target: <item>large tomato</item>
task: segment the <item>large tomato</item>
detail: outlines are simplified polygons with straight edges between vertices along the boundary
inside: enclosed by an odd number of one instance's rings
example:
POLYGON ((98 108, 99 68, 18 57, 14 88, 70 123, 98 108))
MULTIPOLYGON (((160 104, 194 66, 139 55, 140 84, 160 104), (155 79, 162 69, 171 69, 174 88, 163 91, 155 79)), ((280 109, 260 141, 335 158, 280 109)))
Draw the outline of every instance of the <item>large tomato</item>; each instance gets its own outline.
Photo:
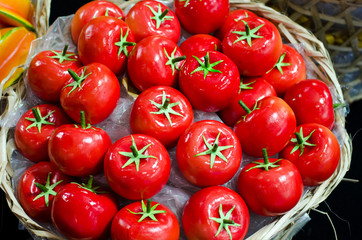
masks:
POLYGON ((229 127, 222 123, 214 120, 204 120, 192 124, 181 136, 178 142, 176 150, 176 156, 178 165, 182 173, 188 181, 195 185, 202 187, 217 185, 222 185, 231 179, 236 173, 240 166, 242 156, 242 152, 238 138, 235 134, 229 127))
POLYGON ((228 188, 221 186, 213 186, 200 190, 190 197, 184 208, 182 218, 182 223, 187 239, 198 239, 202 240, 217 239, 225 239, 242 240, 246 234, 249 226, 249 211, 243 199, 234 191, 228 188))
POLYGON ((177 90, 173 88, 165 86, 156 86, 151 88, 150 88, 140 94, 135 101, 132 107, 130 118, 130 126, 133 133, 139 133, 151 136, 157 139, 168 148, 175 146, 180 136, 193 122, 193 110, 191 105, 185 96, 177 90))
POLYGON ((104 159, 104 174, 110 186, 116 193, 125 198, 132 200, 138 200, 150 198, 161 190, 166 184, 170 175, 171 165, 170 158, 166 149, 158 140, 150 136, 139 134, 135 134, 121 138, 112 145, 109 148, 104 159))
POLYGON ((208 34, 198 34, 190 36, 186 39, 180 44, 180 48, 185 56, 189 57, 196 53, 200 51, 217 51, 222 52, 222 44, 220 40, 213 36, 208 34))

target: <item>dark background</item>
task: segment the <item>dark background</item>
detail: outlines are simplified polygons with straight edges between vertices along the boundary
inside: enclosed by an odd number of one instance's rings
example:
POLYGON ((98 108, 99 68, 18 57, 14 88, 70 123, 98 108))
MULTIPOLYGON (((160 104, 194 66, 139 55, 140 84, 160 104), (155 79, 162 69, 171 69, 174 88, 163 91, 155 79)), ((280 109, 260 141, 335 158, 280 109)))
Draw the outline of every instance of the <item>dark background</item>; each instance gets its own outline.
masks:
MULTIPOLYGON (((342 181, 327 199, 326 201, 321 203, 317 210, 326 214, 311 210, 309 215, 311 219, 298 233, 293 239, 299 240, 304 239, 335 239, 332 222, 339 240, 350 239, 362 239, 362 189, 361 182, 342 181)), ((350 170, 346 174, 345 178, 357 180, 361 181, 362 177, 362 149, 362 101, 356 101, 348 106, 350 111, 346 118, 346 128, 353 140, 353 150, 351 166, 350 170)), ((27 230, 23 230, 17 219, 10 210, 6 202, 4 192, 0 191, 1 195, 0 216, 1 214, 0 227, 0 239, 32 239, 27 230)), ((72 14, 87 1, 83 0, 52 0, 50 24, 59 16, 64 16, 72 14)))

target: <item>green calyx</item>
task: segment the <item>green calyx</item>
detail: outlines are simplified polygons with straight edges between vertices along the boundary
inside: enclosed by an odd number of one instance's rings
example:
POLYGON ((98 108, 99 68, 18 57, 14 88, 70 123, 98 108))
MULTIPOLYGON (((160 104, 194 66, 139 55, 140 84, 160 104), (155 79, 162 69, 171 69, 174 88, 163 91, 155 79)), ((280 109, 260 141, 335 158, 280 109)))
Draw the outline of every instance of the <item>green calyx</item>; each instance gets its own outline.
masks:
POLYGON ((274 66, 274 67, 267 72, 268 73, 273 69, 276 68, 277 68, 282 75, 283 75, 283 72, 282 67, 284 67, 292 65, 291 63, 285 63, 283 62, 286 54, 286 52, 284 52, 279 58, 277 62, 274 66))
POLYGON ((167 7, 162 13, 161 9, 161 5, 159 3, 158 6, 157 13, 151 6, 147 5, 146 6, 150 9, 154 16, 150 18, 153 19, 156 21, 156 28, 158 29, 163 21, 168 20, 173 20, 174 17, 172 16, 167 16, 169 10, 167 7))
POLYGON ((263 36, 256 35, 256 34, 260 28, 264 26, 264 24, 262 24, 252 29, 250 29, 249 25, 243 20, 242 20, 245 25, 245 31, 235 31, 231 32, 240 35, 233 43, 234 44, 237 42, 244 40, 246 40, 249 46, 251 47, 252 45, 252 39, 259 38, 263 38, 263 36))
POLYGON ((260 168, 264 168, 265 171, 269 171, 270 168, 275 168, 281 166, 279 165, 275 164, 281 160, 282 159, 279 159, 274 162, 269 162, 269 158, 268 157, 266 148, 264 148, 262 149, 263 153, 263 156, 264 162, 259 162, 255 161, 251 162, 257 165, 246 170, 246 172, 247 172, 253 169, 260 168))
POLYGON ((64 180, 61 180, 51 185, 50 184, 50 173, 51 175, 50 171, 47 176, 46 184, 44 185, 41 184, 37 182, 34 183, 37 188, 42 192, 36 196, 33 200, 34 201, 42 197, 44 197, 46 206, 49 207, 49 196, 51 195, 55 196, 57 194, 54 190, 55 187, 63 181, 64 180))
MULTIPOLYGON (((187 7, 190 1, 191 0, 179 0, 179 2, 185 2, 184 7, 187 7)), ((199 0, 200 2, 203 0, 199 0)))
POLYGON ((50 115, 52 114, 56 111, 54 110, 52 111, 45 116, 43 117, 41 114, 39 107, 36 108, 32 108, 32 112, 34 116, 34 118, 32 118, 26 117, 25 119, 34 123, 31 124, 27 126, 29 127, 26 128, 27 131, 29 128, 36 127, 38 128, 38 132, 41 133, 42 124, 43 125, 53 125, 55 124, 46 120, 47 119, 51 116, 50 115))
POLYGON ((200 65, 199 67, 198 67, 190 73, 192 74, 198 71, 203 71, 204 73, 204 80, 209 72, 212 72, 223 73, 219 70, 217 70, 212 67, 214 67, 224 61, 222 60, 212 63, 210 63, 209 54, 209 52, 208 51, 204 57, 204 62, 201 61, 198 57, 194 56, 193 57, 197 60, 200 65))
POLYGON ((80 187, 96 194, 105 193, 107 192, 103 191, 96 191, 101 187, 97 186, 93 186, 93 182, 94 178, 92 174, 91 176, 90 174, 88 182, 86 183, 87 184, 83 183, 82 184, 76 183, 80 187))
POLYGON ((131 152, 120 152, 118 153, 124 156, 129 157, 129 160, 121 167, 124 168, 133 163, 135 163, 137 172, 139 171, 139 167, 140 161, 141 159, 152 158, 156 158, 155 156, 149 155, 145 155, 143 154, 151 144, 149 144, 144 147, 140 150, 138 150, 134 139, 132 135, 131 134, 132 140, 132 144, 130 148, 131 150, 131 152))
POLYGON ((239 93, 243 90, 246 90, 253 89, 253 87, 249 86, 255 83, 257 81, 253 81, 249 83, 245 84, 243 82, 243 78, 241 78, 239 89, 238 93, 239 93))
POLYGON ((306 146, 316 146, 316 144, 312 144, 308 142, 307 142, 314 132, 315 130, 312 131, 308 136, 304 137, 303 135, 303 131, 302 127, 301 127, 299 132, 295 132, 295 134, 296 138, 292 138, 291 141, 292 142, 296 144, 290 153, 291 154, 300 149, 300 153, 299 156, 301 156, 304 152, 305 145, 306 146))
POLYGON ((164 114, 165 116, 168 120, 171 126, 173 125, 170 115, 171 114, 183 117, 183 115, 178 112, 177 112, 172 108, 180 104, 180 102, 178 102, 170 103, 170 98, 167 98, 166 95, 165 91, 163 91, 162 100, 161 104, 154 102, 156 101, 150 100, 150 101, 153 105, 157 107, 160 110, 157 112, 149 112, 152 114, 164 114))
POLYGON ((234 147, 233 145, 221 146, 219 146, 218 141, 221 134, 221 132, 219 132, 213 144, 208 143, 204 135, 202 136, 205 144, 208 149, 205 151, 197 154, 193 157, 197 157, 203 155, 210 155, 210 170, 213 166, 215 161, 216 156, 223 160, 223 161, 228 162, 228 161, 225 156, 221 153, 221 151, 234 147))
POLYGON ((237 227, 242 226, 229 218, 231 218, 232 211, 235 209, 235 205, 224 215, 222 208, 222 204, 220 204, 219 209, 219 218, 212 217, 208 218, 220 224, 217 233, 215 234, 215 238, 223 229, 228 233, 229 237, 229 239, 232 240, 232 235, 230 231, 229 227, 237 227))
POLYGON ((56 51, 52 50, 52 52, 56 55, 52 56, 48 56, 49 58, 58 59, 58 61, 60 64, 64 62, 62 61, 76 61, 76 59, 69 58, 75 55, 75 53, 67 53, 68 45, 67 43, 64 47, 62 52, 60 53, 56 51))
POLYGON ((116 42, 115 45, 119 47, 118 54, 118 58, 119 58, 121 53, 123 52, 127 58, 129 55, 127 48, 127 47, 132 46, 133 46, 137 43, 133 42, 126 41, 129 33, 129 29, 128 27, 124 36, 123 33, 123 29, 121 29, 120 37, 120 41, 116 42))
MULTIPOLYGON (((90 123, 86 124, 85 117, 85 113, 84 111, 80 111, 80 123, 81 123, 80 125, 82 129, 94 129, 94 130, 96 129, 92 127, 90 123)), ((78 128, 78 125, 75 125, 76 128, 78 128)))
POLYGON ((175 57, 175 53, 176 53, 177 48, 176 46, 170 56, 169 54, 168 54, 165 48, 164 49, 165 54, 168 60, 165 65, 170 65, 172 70, 172 75, 176 74, 175 73, 175 69, 178 70, 180 70, 178 66, 177 67, 177 63, 187 58, 186 57, 186 56, 175 57))
POLYGON ((142 212, 134 212, 128 209, 127 209, 130 213, 134 214, 138 214, 142 215, 140 219, 137 221, 139 222, 143 221, 147 217, 154 221, 158 221, 156 217, 155 216, 156 214, 167 213, 165 210, 156 210, 156 209, 160 204, 158 203, 153 206, 151 206, 151 201, 149 198, 147 201, 147 207, 145 204, 143 200, 141 200, 142 206, 142 212))
POLYGON ((68 92, 68 95, 76 89, 78 88, 82 89, 81 85, 84 80, 86 80, 86 78, 92 73, 89 73, 86 75, 85 76, 86 68, 85 66, 82 72, 81 76, 78 76, 72 69, 68 69, 69 74, 70 74, 74 81, 67 85, 62 88, 71 87, 73 88, 68 92))
POLYGON ((239 104, 243 109, 246 113, 246 115, 242 116, 242 119, 245 121, 246 116, 252 112, 253 111, 259 109, 258 106, 258 101, 255 102, 253 109, 251 109, 241 100, 239 100, 239 104))

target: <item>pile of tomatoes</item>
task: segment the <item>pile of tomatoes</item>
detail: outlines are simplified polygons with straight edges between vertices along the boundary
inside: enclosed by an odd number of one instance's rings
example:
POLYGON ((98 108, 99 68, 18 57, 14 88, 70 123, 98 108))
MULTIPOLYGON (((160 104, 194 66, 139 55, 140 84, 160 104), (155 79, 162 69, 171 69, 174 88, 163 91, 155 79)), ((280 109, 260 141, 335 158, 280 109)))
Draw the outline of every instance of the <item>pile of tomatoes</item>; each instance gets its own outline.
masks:
POLYGON ((77 52, 68 51, 68 45, 61 51, 51 49, 37 53, 29 64, 27 78, 30 89, 44 103, 31 108, 21 117, 16 126, 14 136, 17 148, 22 155, 34 164, 22 175, 17 188, 18 199, 27 214, 36 221, 52 223, 61 234, 70 239, 178 239, 183 234, 189 239, 244 239, 249 227, 249 211, 264 216, 276 216, 284 214, 295 206, 303 195, 303 186, 316 186, 329 178, 337 167, 340 157, 339 143, 332 131, 334 124, 333 100, 327 85, 318 79, 306 79, 306 66, 300 53, 290 45, 283 44, 279 31, 270 21, 244 9, 230 11, 229 0, 175 0, 172 10, 161 2, 152 0, 140 1, 130 8, 127 14, 113 3, 101 0, 87 3, 75 13, 70 26, 72 39, 77 47, 77 52), (106 120, 113 112, 122 97, 120 79, 126 75, 139 93, 131 106, 129 117, 130 134, 112 141, 107 131, 97 126, 106 120), (166 206, 151 199, 170 183, 170 174, 179 170, 185 180, 197 189, 182 208, 182 214, 173 212, 166 206), (213 119, 194 120, 195 111, 209 113, 219 117, 220 121, 213 119), (93 175, 105 176, 107 186, 103 189, 95 184, 93 175), (237 184, 235 188, 225 187, 233 178, 237 184), (247 155, 255 160, 241 164, 247 155), (180 41, 182 27, 186 38, 180 41), (175 151, 175 159, 170 158, 170 151, 175 151))

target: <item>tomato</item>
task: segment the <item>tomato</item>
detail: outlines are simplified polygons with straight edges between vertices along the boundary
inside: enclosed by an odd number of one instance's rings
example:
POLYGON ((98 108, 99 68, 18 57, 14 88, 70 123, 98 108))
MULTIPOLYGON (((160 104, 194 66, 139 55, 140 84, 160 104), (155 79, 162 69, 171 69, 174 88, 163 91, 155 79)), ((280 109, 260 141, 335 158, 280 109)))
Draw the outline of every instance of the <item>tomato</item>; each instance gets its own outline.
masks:
POLYGON ((180 37, 181 32, 181 28, 180 23, 177 17, 173 11, 169 8, 163 4, 157 1, 152 0, 138 1, 129 11, 125 19, 126 22, 130 27, 134 35, 137 42, 148 36, 154 36, 156 35, 165 37, 171 40, 175 43, 177 43, 180 37))
POLYGON ((46 161, 49 160, 47 148, 49 139, 52 133, 55 129, 61 125, 72 122, 71 121, 61 108, 55 105, 47 104, 42 104, 34 107, 25 112, 21 117, 17 123, 15 128, 14 137, 16 146, 20 153, 25 157, 31 161, 34 162, 46 161))
POLYGON ((190 36, 181 43, 180 48, 185 56, 189 57, 196 53, 200 51, 217 51, 222 52, 222 45, 220 40, 213 36, 208 34, 198 34, 190 36))
POLYGON ((110 234, 111 221, 117 212, 117 203, 112 194, 106 192, 98 187, 93 185, 93 177, 91 176, 87 184, 70 183, 62 187, 54 199, 51 214, 52 222, 58 231, 68 239, 87 239, 91 240, 100 239, 106 239, 110 234))
MULTIPOLYGON (((249 155, 254 157, 258 157, 262 156, 262 149, 266 148, 268 152, 271 156, 278 153, 286 146, 295 130, 296 126, 296 119, 292 110, 283 99, 273 96, 262 98, 252 109, 243 106, 244 109, 248 114, 242 117, 234 126, 234 130, 240 141, 243 151, 249 155)), ((240 103, 245 106, 242 101, 240 103)))
POLYGON ((295 165, 286 159, 282 159, 268 158, 266 149, 263 149, 264 158, 255 161, 245 166, 240 173, 237 184, 238 191, 243 198, 250 209, 257 214, 265 216, 276 216, 284 214, 295 206, 299 201, 303 193, 303 184, 301 176, 295 165))
POLYGON ((108 148, 111 144, 111 140, 108 134, 103 129, 91 126, 90 124, 86 125, 85 121, 84 112, 81 112, 81 125, 70 124, 66 124, 59 127, 54 131, 49 140, 48 146, 48 150, 50 161, 60 169, 65 174, 73 176, 82 177, 98 173, 103 169, 103 158, 108 148))
POLYGON ((229 105, 234 96, 236 95, 240 84, 240 79, 239 72, 235 64, 225 55, 219 52, 213 51, 209 51, 205 52, 200 52, 196 53, 191 57, 187 58, 180 71, 179 80, 180 91, 188 98, 194 108, 207 112, 216 112, 229 105))
POLYGON ((55 102, 59 102, 60 94, 61 89, 64 83, 68 80, 70 76, 68 72, 68 69, 75 71, 82 66, 82 65, 79 59, 79 56, 72 52, 67 51, 69 45, 65 45, 63 51, 49 50, 38 53, 31 61, 29 65, 28 72, 28 79, 29 85, 35 94, 41 99, 46 101, 55 102))
POLYGON ((319 185, 329 178, 335 171, 338 165, 340 158, 340 147, 337 139, 333 133, 329 129, 322 125, 314 123, 309 123, 307 124, 303 124, 297 127, 295 134, 295 138, 292 138, 288 145, 280 152, 279 156, 287 159, 296 165, 302 177, 304 185, 310 186, 319 185))
POLYGON ((128 73, 131 80, 134 85, 138 90, 143 91, 152 86, 165 86, 178 87, 178 80, 179 70, 185 58, 180 48, 171 40, 161 36, 151 36, 145 38, 138 42, 134 49, 130 54, 127 64, 128 73))
POLYGON ((209 33, 213 32, 222 26, 227 17, 229 13, 229 0, 202 0, 204 1, 196 0, 175 0, 174 4, 175 12, 180 21, 183 28, 187 31, 194 34, 201 33, 209 33))
POLYGON ((151 136, 159 140, 166 148, 175 147, 179 137, 193 122, 193 109, 187 98, 180 92, 173 88, 165 86, 156 86, 148 89, 140 94, 135 101, 132 107, 130 118, 130 126, 133 133, 139 133, 151 136))
POLYGON ((212 186, 200 190, 191 196, 184 208, 182 218, 183 229, 186 235, 187 239, 198 239, 202 240, 213 239, 228 239, 239 240, 243 239, 247 232, 249 225, 249 211, 243 199, 234 191, 228 188, 221 186, 212 186))
POLYGON ((255 17, 251 18, 247 18, 240 21, 233 25, 229 31, 225 36, 223 40, 223 52, 234 61, 236 65, 237 65, 241 75, 246 76, 259 76, 264 74, 276 64, 281 54, 282 48, 282 40, 278 29, 269 21, 263 18, 255 17))
POLYGON ((222 123, 214 120, 202 120, 194 123, 182 134, 177 144, 176 153, 177 162, 180 170, 188 181, 197 186, 201 187, 217 185, 221 185, 229 181, 236 173, 240 166, 242 156, 242 152, 238 138, 233 131, 229 127, 222 123))
POLYGON ((111 188, 119 195, 127 199, 136 200, 147 199, 158 193, 166 184, 170 175, 171 163, 168 153, 164 146, 156 139, 150 136, 139 134, 135 134, 121 138, 110 146, 104 159, 104 174, 111 188))
POLYGON ((270 96, 277 96, 277 95, 272 85, 271 85, 266 81, 262 78, 254 77, 250 77, 248 78, 243 78, 240 83, 238 94, 236 95, 228 106, 220 111, 219 115, 223 122, 229 126, 234 126, 237 121, 246 114, 245 110, 240 106, 239 101, 242 100, 246 104, 248 108, 253 108, 257 101, 258 101, 265 97, 270 96))
POLYGON ((306 123, 317 123, 325 126, 330 129, 333 128, 335 119, 332 96, 326 83, 322 82, 321 80, 315 79, 307 79, 297 83, 289 88, 285 93, 284 100, 288 103, 295 113, 298 125, 306 123))
POLYGON ((116 215, 112 221, 111 236, 113 240, 121 240, 125 239, 132 240, 149 240, 153 239, 164 240, 178 240, 180 232, 178 221, 174 213, 169 208, 159 203, 148 200, 146 205, 143 200, 129 204, 121 209, 116 215))
POLYGON ((221 40, 222 41, 227 33, 228 33, 230 29, 235 23, 247 18, 252 17, 257 17, 257 15, 250 11, 243 9, 235 9, 237 10, 230 11, 230 12, 222 26, 215 32, 215 36, 221 40))
POLYGON ((122 9, 121 9, 115 4, 108 1, 98 0, 96 1, 92 1, 85 4, 78 9, 75 13, 72 19, 71 24, 71 32, 72 38, 75 44, 79 43, 78 42, 79 35, 83 27, 92 19, 98 17, 107 15, 108 16, 117 18, 124 19, 125 15, 122 9))
POLYGON ((42 161, 44 162, 39 162, 26 169, 26 170, 21 177, 18 183, 17 192, 17 196, 20 204, 25 211, 32 219, 43 222, 51 222, 51 208, 54 197, 56 195, 60 188, 73 180, 72 178, 64 174, 55 167, 48 161, 42 161))
POLYGON ((98 123, 106 119, 112 112, 116 106, 119 98, 120 98, 120 85, 117 78, 111 70, 103 64, 97 63, 93 63, 80 68, 75 72, 70 70, 71 77, 64 85, 61 91, 60 102, 63 109, 74 121, 80 123, 80 111, 85 111, 86 123, 94 124, 98 123))
POLYGON ((287 45, 283 44, 282 53, 274 67, 262 76, 262 77, 272 85, 276 91, 278 95, 282 97, 287 89, 293 85, 298 82, 306 79, 306 68, 305 63, 302 56, 300 55, 298 51, 291 47, 287 45))
POLYGON ((98 17, 91 20, 84 26, 79 36, 78 47, 78 51, 80 59, 84 65, 96 62, 104 64, 111 69, 111 71, 117 75, 122 75, 125 71, 128 56, 135 44, 135 40, 131 30, 123 20, 117 18, 102 16, 103 17, 98 17))

